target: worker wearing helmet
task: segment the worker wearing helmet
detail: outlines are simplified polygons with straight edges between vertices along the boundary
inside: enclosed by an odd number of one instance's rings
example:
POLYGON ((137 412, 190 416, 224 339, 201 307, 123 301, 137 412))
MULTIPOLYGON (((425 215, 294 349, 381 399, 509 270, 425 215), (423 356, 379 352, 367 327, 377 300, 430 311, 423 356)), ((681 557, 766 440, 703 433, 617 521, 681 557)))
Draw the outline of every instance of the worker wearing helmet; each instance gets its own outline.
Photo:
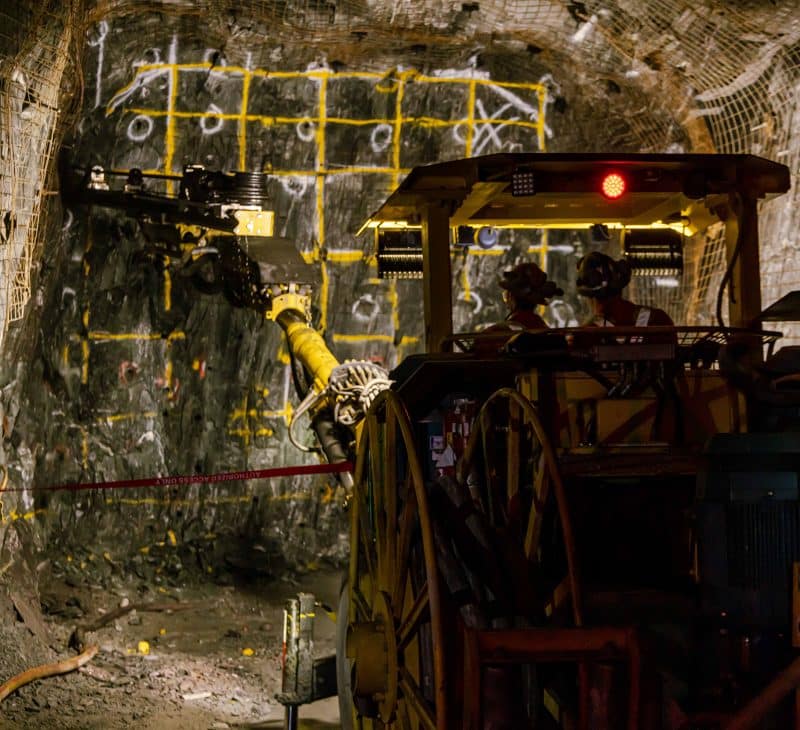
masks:
POLYGON ((622 297, 622 292, 631 280, 631 266, 626 260, 614 260, 605 254, 595 251, 581 258, 578 263, 578 272, 576 284, 578 293, 588 298, 592 308, 592 318, 586 326, 672 326, 673 322, 667 313, 661 309, 636 304, 622 297))
POLYGON ((537 265, 531 262, 527 262, 517 265, 512 269, 504 272, 500 281, 500 286, 503 290, 503 297, 509 313, 505 321, 513 329, 538 329, 547 327, 546 323, 536 312, 536 307, 546 304, 552 297, 564 294, 562 290, 552 281, 548 280, 546 273, 537 265))
POLYGON ((538 266, 530 261, 516 265, 513 269, 504 272, 499 283, 503 291, 503 298, 509 313, 503 322, 494 324, 481 332, 489 337, 477 337, 473 342, 473 352, 484 355, 493 353, 503 346, 513 331, 529 329, 546 329, 548 324, 536 313, 536 307, 546 304, 550 298, 563 294, 563 290, 547 278, 546 273, 538 266), (509 334, 505 338, 500 335, 505 332, 509 334))

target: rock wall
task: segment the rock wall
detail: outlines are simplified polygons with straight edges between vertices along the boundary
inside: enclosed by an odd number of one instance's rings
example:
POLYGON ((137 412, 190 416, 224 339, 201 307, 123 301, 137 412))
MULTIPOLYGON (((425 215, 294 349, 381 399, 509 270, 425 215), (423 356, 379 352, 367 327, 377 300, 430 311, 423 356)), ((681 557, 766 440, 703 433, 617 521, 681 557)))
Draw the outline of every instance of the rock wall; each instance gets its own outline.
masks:
MULTIPOLYGON (((412 166, 454 157, 508 151, 637 150, 622 120, 599 126, 594 121, 606 100, 578 94, 570 68, 548 68, 529 57, 523 65, 503 53, 457 56, 452 68, 414 67, 414 52, 366 58, 362 66, 333 62, 320 50, 263 39, 249 43, 208 35, 191 19, 153 14, 103 20, 90 28, 85 55, 84 112, 65 148, 73 164, 179 174, 184 164, 202 164, 211 169, 268 171, 270 204, 276 213, 276 233, 292 239, 320 273, 322 284, 316 296, 316 322, 337 358, 373 358, 390 368, 421 347, 421 290, 418 283, 377 280, 370 240, 354 233, 412 166)), ((20 405, 11 483, 23 487, 250 469, 308 461, 285 438, 293 400, 287 356, 280 329, 252 312, 231 307, 223 298, 201 295, 166 262, 146 257, 138 224, 118 211, 68 208, 61 234, 48 241, 49 268, 40 285, 38 355, 17 381, 20 405)), ((29 506, 61 559, 94 560, 113 571, 125 562, 165 578, 189 565, 213 572, 244 565, 269 573, 346 555, 346 520, 330 478, 281 479, 158 489, 39 492, 29 506)), ((540 261, 570 293, 576 260, 593 242, 577 234, 502 233, 499 244, 487 251, 473 245, 454 258, 456 328, 467 330, 503 317, 497 285, 499 273, 523 258, 540 261)), ((585 313, 569 293, 545 314, 553 325, 575 324, 585 313)))

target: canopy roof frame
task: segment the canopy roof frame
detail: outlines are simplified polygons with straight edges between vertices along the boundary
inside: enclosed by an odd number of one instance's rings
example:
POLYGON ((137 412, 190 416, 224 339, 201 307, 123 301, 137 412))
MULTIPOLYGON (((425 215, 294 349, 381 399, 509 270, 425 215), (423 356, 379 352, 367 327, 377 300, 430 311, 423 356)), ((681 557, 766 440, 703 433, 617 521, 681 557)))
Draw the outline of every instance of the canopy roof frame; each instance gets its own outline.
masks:
POLYGON ((392 226, 419 227, 422 233, 426 349, 433 353, 447 348, 452 331, 452 280, 449 257, 451 228, 459 226, 528 227, 584 227, 595 224, 640 227, 672 226, 692 234, 720 220, 725 222, 730 326, 748 326, 755 322, 761 310, 757 202, 789 191, 790 174, 787 166, 752 155, 679 154, 519 153, 464 158, 415 167, 364 225, 368 227, 392 226), (604 175, 614 172, 621 174, 626 182, 624 194, 613 200, 600 193, 604 175), (512 194, 512 177, 521 173, 528 174, 533 186, 533 194, 512 194))

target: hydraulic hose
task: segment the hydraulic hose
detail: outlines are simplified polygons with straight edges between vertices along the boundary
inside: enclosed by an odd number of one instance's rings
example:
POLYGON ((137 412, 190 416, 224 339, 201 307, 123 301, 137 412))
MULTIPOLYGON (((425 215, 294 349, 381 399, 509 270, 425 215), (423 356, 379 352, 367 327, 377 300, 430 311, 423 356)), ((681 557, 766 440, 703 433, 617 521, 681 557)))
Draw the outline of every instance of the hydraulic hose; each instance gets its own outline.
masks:
MULTIPOLYGON (((303 313, 293 309, 287 309, 279 313, 275 320, 283 329, 286 334, 291 357, 301 364, 311 379, 310 388, 321 394, 329 383, 331 374, 339 363, 327 346, 322 336, 307 323, 303 313)), ((337 425, 330 408, 325 407, 311 417, 311 425, 316 434, 321 449, 329 463, 340 463, 348 460, 348 445, 353 435, 349 433, 344 433, 347 429, 337 425)), ((338 474, 341 483, 349 490, 353 485, 352 475, 346 472, 338 474)))
MULTIPOLYGON (((311 425, 316 434, 321 448, 329 463, 339 463, 349 460, 347 448, 342 439, 352 440, 352 434, 344 427, 339 425, 334 421, 332 412, 328 407, 318 413, 312 418, 311 425)), ((343 486, 349 490, 353 487, 353 475, 348 472, 341 472, 338 476, 343 486)))

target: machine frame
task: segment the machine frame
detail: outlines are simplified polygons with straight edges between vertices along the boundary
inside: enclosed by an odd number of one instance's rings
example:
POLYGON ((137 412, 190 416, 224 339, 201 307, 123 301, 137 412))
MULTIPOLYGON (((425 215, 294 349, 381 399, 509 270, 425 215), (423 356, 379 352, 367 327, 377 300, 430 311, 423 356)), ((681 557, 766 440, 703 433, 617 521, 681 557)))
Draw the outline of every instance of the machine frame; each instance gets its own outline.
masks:
MULTIPOLYGON (((697 509, 698 484, 716 464, 705 444, 719 435, 748 438, 751 394, 718 368, 720 360, 738 347, 741 361, 752 367, 770 353, 780 333, 764 332, 760 289, 758 203, 790 189, 789 170, 783 165, 749 155, 539 154, 481 156, 415 168, 363 227, 410 234, 382 252, 394 259, 385 270, 423 279, 426 355, 409 357, 390 375, 396 383, 373 403, 361 432, 352 504, 350 570, 340 609, 339 693, 344 727, 454 728, 505 727, 587 728, 780 727, 787 708, 775 710, 800 679, 800 659, 781 672, 794 650, 789 639, 767 678, 740 683, 737 696, 701 706, 709 690, 703 685, 688 708, 664 698, 659 657, 647 629, 666 610, 689 635, 707 610, 693 522, 683 524, 683 514, 697 509), (586 228, 593 226, 676 229, 691 234, 723 221, 727 263, 717 303, 718 328, 616 328, 613 336, 597 328, 496 334, 496 347, 473 349, 479 333, 453 334, 451 250, 458 227, 586 228), (666 571, 677 554, 694 586, 631 592, 606 590, 606 620, 591 619, 582 562, 596 572, 603 560, 584 560, 615 519, 605 517, 593 528, 588 485, 620 484, 634 493, 675 484, 676 494, 663 497, 663 521, 674 527, 675 538, 651 564, 666 571), (436 413, 451 395, 469 396, 440 420, 462 438, 452 471, 435 469, 426 455, 436 413), (590 404, 588 423, 620 410, 630 412, 599 435, 586 429, 583 404, 590 404), (523 719, 509 697, 525 683, 534 698, 523 719), (604 177, 620 175, 625 191, 618 198, 602 193, 604 177), (609 604, 630 602, 608 621, 609 604)), ((630 573, 637 579, 648 569, 647 558, 633 556, 630 573)), ((791 575, 785 576, 786 594, 800 606, 791 575)))

